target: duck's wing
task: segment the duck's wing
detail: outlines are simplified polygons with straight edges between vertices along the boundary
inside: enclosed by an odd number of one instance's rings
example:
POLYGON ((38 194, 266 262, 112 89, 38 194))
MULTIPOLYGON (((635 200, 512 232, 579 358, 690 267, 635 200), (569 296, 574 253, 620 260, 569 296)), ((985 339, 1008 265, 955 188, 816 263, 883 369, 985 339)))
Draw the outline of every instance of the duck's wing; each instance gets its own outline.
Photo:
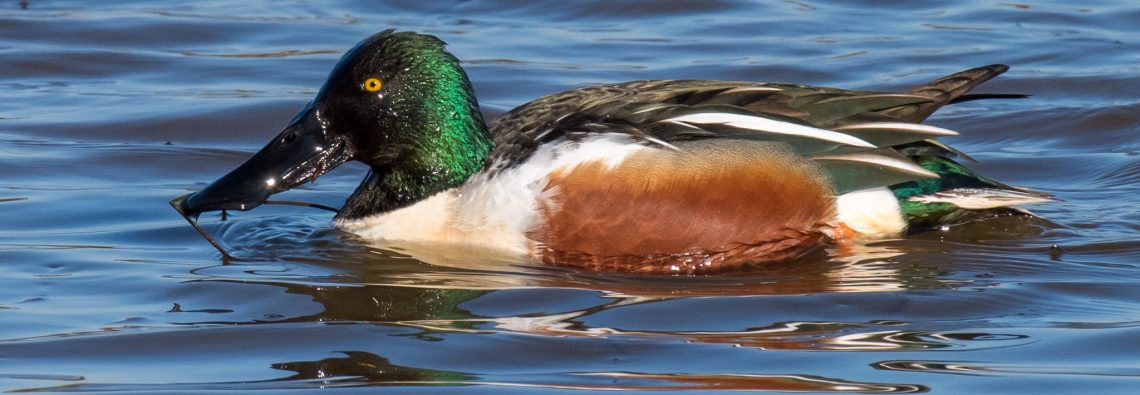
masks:
POLYGON ((938 137, 957 135, 954 131, 918 123, 942 106, 958 100, 968 100, 967 91, 1009 69, 1003 65, 991 65, 955 73, 902 93, 891 93, 818 87, 806 85, 694 80, 640 81, 583 88, 546 96, 508 112, 490 125, 497 146, 489 159, 492 166, 519 162, 544 143, 560 140, 575 140, 599 133, 620 133, 645 143, 668 149, 686 141, 709 139, 735 139, 779 142, 789 145, 793 152, 817 161, 829 174, 838 193, 867 188, 892 185, 923 178, 939 178, 937 174, 919 165, 912 156, 900 154, 896 147, 939 152, 945 156, 959 155, 957 151, 936 141, 938 137))

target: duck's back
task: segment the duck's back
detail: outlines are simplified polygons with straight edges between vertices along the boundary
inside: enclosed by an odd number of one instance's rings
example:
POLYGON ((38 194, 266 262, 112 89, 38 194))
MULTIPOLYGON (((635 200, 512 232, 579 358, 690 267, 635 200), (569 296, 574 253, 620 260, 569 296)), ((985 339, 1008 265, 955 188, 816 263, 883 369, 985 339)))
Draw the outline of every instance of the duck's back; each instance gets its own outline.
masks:
POLYGON ((509 111, 490 123, 489 128, 497 147, 489 158, 488 163, 516 162, 528 156, 540 145, 559 140, 576 140, 595 133, 622 133, 649 141, 673 142, 706 138, 728 138, 763 139, 765 133, 747 129, 706 127, 669 121, 680 117, 721 114, 757 117, 827 129, 870 123, 918 123, 942 106, 961 97, 977 85, 1007 70, 1004 65, 990 65, 961 72, 931 82, 904 93, 889 93, 786 84, 700 80, 649 80, 591 86, 547 95, 509 111))

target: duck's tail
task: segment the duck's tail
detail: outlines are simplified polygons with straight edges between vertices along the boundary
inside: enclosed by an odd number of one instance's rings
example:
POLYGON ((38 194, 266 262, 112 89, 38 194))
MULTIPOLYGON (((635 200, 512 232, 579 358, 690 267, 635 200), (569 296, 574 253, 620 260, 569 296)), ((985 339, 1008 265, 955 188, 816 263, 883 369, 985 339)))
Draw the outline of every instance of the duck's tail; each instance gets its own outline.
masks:
MULTIPOLYGON (((938 178, 921 179, 889 186, 899 201, 906 221, 914 228, 919 228, 966 221, 981 215, 1014 211, 1016 206, 1045 202, 1054 199, 1050 195, 1025 188, 1009 185, 980 175, 954 161, 955 157, 973 161, 969 156, 934 140, 930 139, 892 147, 897 151, 925 169, 937 174, 938 178)), ((980 99, 1007 99, 1028 97, 1021 94, 974 94, 968 93, 979 85, 1007 71, 1010 67, 1000 64, 993 64, 963 71, 939 78, 904 93, 925 97, 932 100, 883 110, 879 113, 912 122, 921 122, 944 105, 980 99)))
POLYGON ((967 93, 979 85, 1007 71, 1009 67, 1002 64, 992 64, 959 72, 940 78, 905 92, 907 94, 925 97, 933 101, 917 103, 905 106, 900 106, 881 111, 880 113, 911 122, 921 122, 941 107, 948 104, 965 101, 981 99, 1002 98, 1023 98, 1027 95, 1013 94, 969 94, 967 93))

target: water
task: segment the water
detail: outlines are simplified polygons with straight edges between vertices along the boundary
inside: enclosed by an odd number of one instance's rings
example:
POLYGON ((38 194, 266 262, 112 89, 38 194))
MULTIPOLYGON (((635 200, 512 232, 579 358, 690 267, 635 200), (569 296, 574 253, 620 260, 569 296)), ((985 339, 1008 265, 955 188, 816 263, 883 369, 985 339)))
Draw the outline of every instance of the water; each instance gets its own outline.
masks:
MULTIPOLYGON (((1134 393, 1140 390, 1139 216, 1140 134, 1140 6, 1126 2, 1046 3, 744 1, 417 2, 90 2, 11 0, 0 7, 0 390, 160 392, 257 390, 428 393, 519 393, 605 390, 756 390, 826 392, 1046 393, 1134 393), (278 131, 315 92, 341 52, 370 34, 388 27, 437 34, 463 60, 490 117, 544 94, 593 83, 659 78, 694 78, 797 82, 850 88, 901 89, 968 67, 999 62, 1014 68, 981 91, 1032 94, 1031 99, 969 102, 944 109, 930 123, 964 132, 948 141, 982 161, 973 167, 994 178, 1056 194, 1061 201, 1031 208, 1045 219, 1000 218, 873 244, 845 257, 835 254, 729 276, 669 277, 594 274, 451 254, 435 256, 374 248, 330 228, 328 212, 294 207, 263 207, 220 222, 216 213, 203 216, 205 228, 235 252, 226 262, 166 204, 173 197, 201 187, 241 162, 278 131)), ((350 164, 282 198, 339 205, 365 171, 350 164)))

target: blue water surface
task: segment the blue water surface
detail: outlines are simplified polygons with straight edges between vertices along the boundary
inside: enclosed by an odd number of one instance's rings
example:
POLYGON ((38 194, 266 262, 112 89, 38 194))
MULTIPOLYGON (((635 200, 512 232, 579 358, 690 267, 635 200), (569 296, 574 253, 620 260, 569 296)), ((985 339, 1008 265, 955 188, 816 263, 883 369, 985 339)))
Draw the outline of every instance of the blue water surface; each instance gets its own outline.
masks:
MULTIPOLYGON (((1003 393, 1140 393, 1140 241, 1140 136, 1140 6, 1134 2, 624 1, 116 1, 11 1, 0 3, 0 391, 180 393, 190 391, 477 393, 724 391, 1003 393), (791 264, 777 264, 730 276, 678 277, 595 274, 444 253, 429 257, 369 245, 330 227, 331 213, 271 205, 221 220, 216 213, 202 215, 204 227, 236 255, 225 260, 166 203, 233 169, 279 131, 316 92, 338 57, 362 38, 388 27, 438 35, 462 61, 489 118, 541 95, 590 84, 640 79, 716 79, 785 82, 876 90, 900 90, 970 67, 1003 62, 1013 69, 980 90, 1031 95, 1028 99, 967 102, 942 109, 929 123, 962 132, 945 140, 980 160, 970 166, 996 179, 1053 193, 1059 201, 1028 208, 1042 218, 1002 217, 908 236, 791 264)), ((338 206, 364 175, 364 165, 350 164, 281 197, 338 206)))

